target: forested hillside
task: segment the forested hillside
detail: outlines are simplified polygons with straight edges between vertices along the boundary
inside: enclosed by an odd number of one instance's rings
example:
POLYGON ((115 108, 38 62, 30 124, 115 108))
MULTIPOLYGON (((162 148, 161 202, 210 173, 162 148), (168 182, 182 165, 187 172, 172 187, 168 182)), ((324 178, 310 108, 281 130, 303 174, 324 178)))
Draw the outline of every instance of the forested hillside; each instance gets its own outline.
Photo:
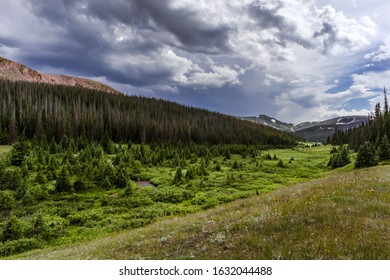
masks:
POLYGON ((373 166, 377 165, 379 161, 385 161, 390 160, 390 146, 388 138, 390 135, 390 115, 386 89, 384 89, 384 102, 383 109, 380 103, 377 103, 375 107, 375 113, 371 115, 368 121, 357 128, 353 128, 346 131, 339 130, 331 137, 327 141, 334 145, 348 144, 350 148, 358 151, 355 167, 358 168, 373 166))
POLYGON ((162 144, 194 143, 199 144, 256 144, 264 146, 283 147, 294 145, 298 138, 286 133, 221 114, 204 110, 179 105, 171 102, 141 97, 122 95, 112 95, 102 92, 82 88, 29 83, 0 80, 0 144, 13 144, 19 137, 35 138, 49 142, 52 138, 58 144, 64 137, 73 138, 84 137, 89 140, 107 141, 107 140, 149 144, 151 143, 162 144))

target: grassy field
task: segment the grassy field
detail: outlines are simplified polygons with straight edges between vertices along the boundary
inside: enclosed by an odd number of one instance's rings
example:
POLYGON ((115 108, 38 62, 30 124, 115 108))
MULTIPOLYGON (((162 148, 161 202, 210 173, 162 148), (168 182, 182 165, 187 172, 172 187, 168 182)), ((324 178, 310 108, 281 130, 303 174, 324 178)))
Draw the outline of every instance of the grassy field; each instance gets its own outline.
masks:
MULTIPOLYGON (((159 147, 117 145, 109 153, 92 144, 89 148, 71 153, 62 151, 51 153, 40 146, 33 146, 21 167, 10 165, 10 161, 3 161, 0 182, 0 257, 5 257, 10 255, 44 247, 71 244, 95 239, 125 230, 142 227, 167 217, 188 215, 241 199, 263 194, 281 188, 324 176, 330 170, 327 166, 330 148, 325 146, 311 147, 301 145, 292 149, 268 150, 257 150, 253 147, 238 146, 192 147, 189 151, 174 147, 164 151, 159 147), (57 181, 67 181, 69 188, 65 191, 57 189, 57 181), (87 161, 89 149, 95 149, 95 156, 87 161), (84 178, 82 187, 76 187, 76 181, 84 178), (125 187, 117 178, 125 178, 127 182, 125 187), (165 159, 156 160, 164 152, 165 159), (175 181, 179 171, 182 179, 175 181), (62 174, 66 174, 66 180, 61 179, 62 174), (226 155, 227 148, 232 151, 226 155), (144 149, 142 158, 140 150, 144 149)), ((11 147, 3 147, 4 155, 11 147)))
POLYGON ((152 224, 138 229, 127 230, 94 240, 32 251, 21 255, 13 255, 13 259, 390 259, 390 165, 367 169, 347 172, 331 172, 322 178, 278 189, 269 193, 232 202, 200 212, 179 217, 163 218, 152 224))

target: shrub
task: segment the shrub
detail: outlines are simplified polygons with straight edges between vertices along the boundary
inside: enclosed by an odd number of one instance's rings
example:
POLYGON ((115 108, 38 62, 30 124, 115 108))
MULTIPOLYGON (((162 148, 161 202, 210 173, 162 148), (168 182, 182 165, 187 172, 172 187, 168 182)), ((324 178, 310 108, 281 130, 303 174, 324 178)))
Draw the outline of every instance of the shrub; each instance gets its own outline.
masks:
POLYGON ((43 184, 47 183, 47 177, 43 174, 42 170, 40 170, 37 175, 35 181, 39 184, 43 184))
POLYGON ((191 198, 192 196, 190 191, 181 189, 175 188, 166 187, 158 190, 155 195, 155 201, 157 201, 169 203, 179 203, 183 201, 191 198))
POLYGON ((42 246, 41 242, 35 238, 24 238, 16 240, 11 240, 7 241, 2 244, 0 244, 0 256, 6 256, 14 254, 19 253, 38 248, 42 246))
POLYGON ((32 196, 34 201, 41 201, 45 200, 49 198, 49 190, 47 186, 45 185, 35 185, 33 186, 29 186, 28 189, 32 196))
POLYGON ((36 234, 47 240, 53 239, 62 236, 66 233, 69 223, 67 220, 57 215, 50 215, 38 213, 33 219, 32 226, 32 230, 33 234, 36 234))
POLYGON ((23 234, 22 226, 20 221, 16 216, 12 216, 6 223, 1 236, 1 240, 4 242, 8 241, 9 240, 15 240, 21 238, 23 234))
POLYGON ((0 191, 0 210, 7 210, 12 209, 15 205, 15 198, 13 192, 9 190, 4 190, 6 191, 0 191))
POLYGON ((84 177, 80 177, 74 182, 73 186, 76 192, 82 192, 93 188, 94 184, 91 181, 84 177))
POLYGON ((76 225, 89 227, 93 227, 96 222, 101 220, 103 219, 103 215, 102 211, 94 210, 87 210, 85 211, 79 212, 69 215, 67 219, 68 219, 71 225, 76 225))
POLYGON ((196 205, 201 205, 205 204, 208 198, 206 194, 202 193, 197 193, 193 199, 191 199, 191 204, 196 205))
POLYGON ((277 167, 281 168, 285 168, 285 166, 282 160, 280 159, 277 164, 277 167))

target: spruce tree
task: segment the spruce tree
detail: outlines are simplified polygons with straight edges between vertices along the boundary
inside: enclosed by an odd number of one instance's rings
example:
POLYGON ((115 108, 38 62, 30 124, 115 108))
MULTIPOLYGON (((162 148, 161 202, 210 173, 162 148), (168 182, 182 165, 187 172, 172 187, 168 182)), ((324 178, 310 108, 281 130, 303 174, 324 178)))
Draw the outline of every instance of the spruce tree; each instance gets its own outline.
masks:
POLYGON ((277 164, 277 167, 281 168, 285 168, 285 166, 282 160, 280 158, 277 164))
POLYGON ((359 148, 359 150, 357 156, 357 158, 355 164, 355 169, 369 167, 377 165, 377 162, 375 148, 371 142, 367 141, 359 148))
POLYGON ((67 168, 62 168, 58 178, 55 186, 57 191, 60 192, 67 192, 71 191, 71 187, 72 187, 69 180, 69 174, 66 169, 67 168))
POLYGON ((182 176, 182 171, 181 167, 178 167, 176 171, 175 176, 173 182, 175 184, 179 184, 181 182, 182 176))
MULTIPOLYGON (((332 167, 332 169, 345 166, 351 162, 349 155, 349 150, 348 145, 342 145, 335 151, 337 152, 333 152, 327 165, 332 167)), ((332 150, 331 153, 333 150, 332 148, 332 150)))
POLYGON ((26 140, 20 140, 16 142, 12 150, 11 155, 11 164, 15 166, 21 166, 25 158, 27 157, 30 150, 30 145, 28 141, 26 140))
POLYGON ((389 160, 390 158, 390 145, 387 137, 387 133, 386 135, 385 133, 381 140, 380 144, 378 148, 378 155, 380 160, 389 160))

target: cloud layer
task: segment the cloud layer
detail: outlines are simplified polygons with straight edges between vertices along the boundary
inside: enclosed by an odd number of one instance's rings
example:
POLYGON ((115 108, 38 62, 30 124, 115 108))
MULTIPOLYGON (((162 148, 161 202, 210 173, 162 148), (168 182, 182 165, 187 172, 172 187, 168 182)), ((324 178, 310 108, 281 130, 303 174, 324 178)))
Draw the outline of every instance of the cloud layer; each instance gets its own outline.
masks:
POLYGON ((126 92, 175 100, 179 102, 236 115, 250 115, 265 113, 292 122, 331 117, 341 114, 366 114, 378 94, 378 90, 388 83, 387 65, 390 58, 390 35, 385 32, 390 25, 386 17, 377 14, 390 5, 379 2, 369 5, 373 1, 325 1, 303 0, 179 1, 77 0, 28 1, 24 0, 10 1, 0 0, 0 55, 19 61, 42 71, 78 75, 104 81, 126 92), (353 107, 354 99, 364 103, 353 107))

